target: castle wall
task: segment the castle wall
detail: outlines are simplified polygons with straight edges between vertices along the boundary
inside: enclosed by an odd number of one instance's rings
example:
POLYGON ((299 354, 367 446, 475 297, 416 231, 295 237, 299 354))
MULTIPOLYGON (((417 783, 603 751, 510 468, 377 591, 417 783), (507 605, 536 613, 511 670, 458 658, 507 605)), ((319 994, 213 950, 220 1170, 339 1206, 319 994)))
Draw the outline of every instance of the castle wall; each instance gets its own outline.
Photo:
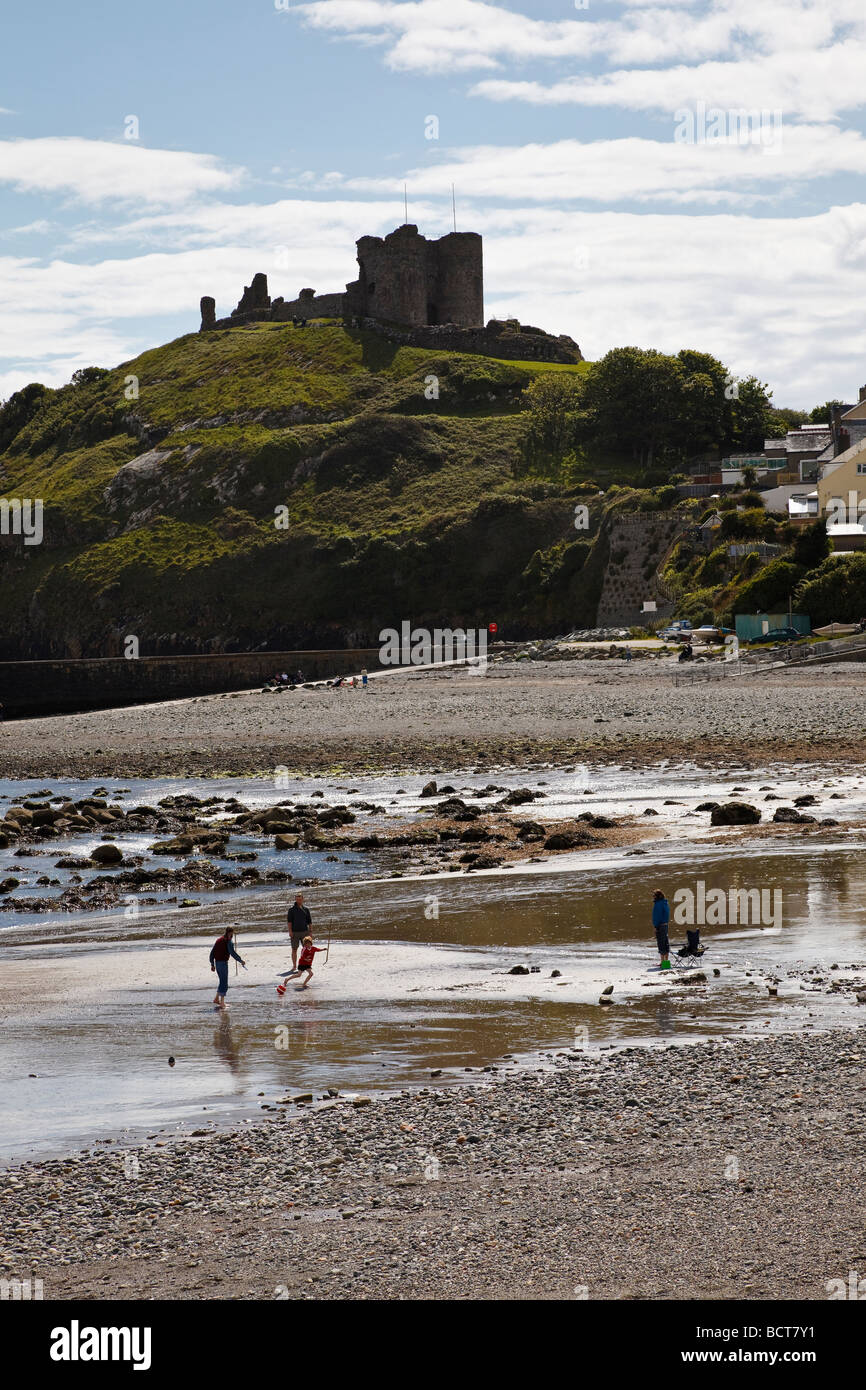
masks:
POLYGON ((305 294, 303 290, 297 300, 285 301, 280 297, 272 302, 271 318, 276 321, 283 321, 295 318, 302 319, 342 317, 345 310, 344 306, 345 294, 335 293, 316 295, 311 292, 305 294))

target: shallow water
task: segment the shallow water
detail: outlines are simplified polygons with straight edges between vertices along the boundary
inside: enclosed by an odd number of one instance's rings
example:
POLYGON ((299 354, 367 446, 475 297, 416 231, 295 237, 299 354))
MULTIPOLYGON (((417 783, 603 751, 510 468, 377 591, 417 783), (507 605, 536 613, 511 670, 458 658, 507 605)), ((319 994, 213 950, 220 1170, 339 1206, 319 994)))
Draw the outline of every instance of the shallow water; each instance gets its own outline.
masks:
MULTIPOLYGON (((707 816, 689 817, 695 802, 743 786, 756 804, 763 784, 794 795, 805 788, 799 773, 718 776, 605 772, 581 785, 582 772, 450 777, 455 787, 546 784, 546 799, 531 805, 533 819, 571 814, 575 803, 620 814, 655 804, 664 834, 641 858, 610 850, 498 873, 321 885, 306 892, 320 945, 333 933, 330 956, 304 992, 290 983, 284 999, 274 989, 289 957, 282 929, 290 889, 241 895, 185 913, 160 908, 132 919, 100 913, 85 921, 32 919, 2 932, 5 987, 0 1008, 6 1081, 0 1092, 0 1156, 6 1161, 75 1149, 111 1134, 122 1140, 253 1116, 285 1093, 390 1089, 425 1082, 441 1067, 436 1086, 466 1076, 462 1068, 515 1065, 502 1059, 575 1046, 595 1049, 624 1042, 674 1043, 712 1034, 857 1021, 852 995, 827 996, 800 978, 804 966, 840 964, 845 979, 857 963, 866 967, 866 877, 859 834, 840 827, 834 844, 788 840, 730 849, 707 835, 707 816), (710 889, 765 888, 782 891, 780 918, 706 927, 708 988, 687 988, 659 972, 649 917, 652 889, 661 884, 671 899, 700 880, 710 889), (231 975, 228 1012, 215 1014, 207 952, 228 917, 237 926, 248 971, 231 975), (601 1009, 597 1000, 606 984, 614 984, 614 1006, 601 1009), (540 968, 526 977, 507 974, 515 962, 540 968), (780 978, 778 999, 768 996, 768 976, 780 978)), ((295 784, 284 796, 326 790, 326 802, 346 801, 348 788, 390 810, 416 802, 421 779, 385 778, 360 782, 295 784)), ((850 816, 866 803, 860 778, 826 778, 818 815, 850 816)), ((253 805, 252 784, 230 779, 218 787, 253 805)), ((136 800, 157 801, 157 787, 150 782, 132 792, 136 800)), ((217 793, 217 783, 183 785, 201 796, 217 793)), ((273 797, 273 786, 260 784, 262 800, 273 797)), ((676 945, 685 928, 672 927, 676 945)))

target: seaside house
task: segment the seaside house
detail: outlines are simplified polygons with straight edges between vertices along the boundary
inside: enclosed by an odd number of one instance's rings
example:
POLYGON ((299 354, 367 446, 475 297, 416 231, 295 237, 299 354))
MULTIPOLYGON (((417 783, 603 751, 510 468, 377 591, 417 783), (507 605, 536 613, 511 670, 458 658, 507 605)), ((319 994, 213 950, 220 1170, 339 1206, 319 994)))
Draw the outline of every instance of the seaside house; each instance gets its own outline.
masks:
POLYGON ((851 447, 866 442, 866 385, 859 390, 859 401, 853 406, 838 406, 832 411, 831 424, 834 440, 834 453, 838 455, 851 447))
POLYGON ((866 436, 823 466, 817 489, 819 515, 827 517, 827 529, 833 551, 845 553, 866 547, 866 436))

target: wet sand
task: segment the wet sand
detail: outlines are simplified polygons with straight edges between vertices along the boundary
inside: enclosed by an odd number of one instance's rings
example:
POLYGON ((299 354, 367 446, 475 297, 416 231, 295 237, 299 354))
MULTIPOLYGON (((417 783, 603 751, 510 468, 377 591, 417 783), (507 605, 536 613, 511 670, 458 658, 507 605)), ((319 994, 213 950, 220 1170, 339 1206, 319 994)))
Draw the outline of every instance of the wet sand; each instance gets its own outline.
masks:
POLYGON ((435 771, 584 760, 629 762, 636 767, 686 759, 708 766, 757 766, 788 758, 837 766, 862 762, 866 748, 862 666, 853 664, 746 675, 676 688, 674 665, 665 661, 492 664, 486 676, 460 671, 389 676, 372 682, 368 691, 319 689, 269 694, 254 691, 68 716, 6 722, 0 726, 0 775, 12 777, 210 775, 229 772, 266 775, 283 766, 293 773, 353 772, 416 769, 435 771))

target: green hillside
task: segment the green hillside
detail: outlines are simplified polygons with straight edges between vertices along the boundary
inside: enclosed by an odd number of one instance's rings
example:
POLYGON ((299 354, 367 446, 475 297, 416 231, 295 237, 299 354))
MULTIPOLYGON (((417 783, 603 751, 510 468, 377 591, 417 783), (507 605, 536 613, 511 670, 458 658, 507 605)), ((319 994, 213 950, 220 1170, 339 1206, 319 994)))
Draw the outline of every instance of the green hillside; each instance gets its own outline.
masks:
POLYGON ((378 336, 324 323, 301 328, 269 323, 217 333, 188 335, 111 370, 88 369, 58 391, 29 386, 0 408, 0 489, 5 497, 44 499, 44 541, 29 547, 14 535, 0 539, 2 655, 116 655, 128 633, 139 636, 142 653, 365 642, 404 618, 428 625, 498 622, 514 635, 593 621, 601 575, 598 563, 585 565, 592 545, 573 529, 574 499, 597 489, 534 475, 527 463, 528 410, 524 391, 536 378, 558 374, 580 378, 589 365, 551 366, 396 346, 378 336))
MULTIPOLYGON (((726 367, 710 355, 686 348, 672 358, 651 349, 615 348, 596 364, 553 365, 396 346, 380 335, 325 321, 305 327, 269 323, 183 337, 111 370, 89 367, 58 391, 30 385, 0 406, 0 496, 44 501, 44 542, 28 547, 18 535, 0 535, 0 657, 120 655, 127 635, 138 636, 141 653, 378 644, 378 631, 407 619, 425 627, 498 625, 502 635, 520 638, 594 625, 609 551, 606 518, 618 509, 678 509, 695 521, 716 504, 676 501, 675 481, 693 458, 758 447, 769 430, 785 427, 763 384, 750 376, 731 394, 726 367), (589 507, 589 527, 575 530, 576 502, 589 507)), ((663 559, 680 616, 731 623, 734 612, 786 607, 790 595, 818 620, 866 612, 866 562, 826 560, 826 535, 799 538, 787 523, 765 516, 746 486, 718 504, 727 512, 719 544, 708 556, 684 540, 663 559), (782 552, 765 564, 755 554, 732 560, 727 542, 758 539, 773 543, 782 552)))

